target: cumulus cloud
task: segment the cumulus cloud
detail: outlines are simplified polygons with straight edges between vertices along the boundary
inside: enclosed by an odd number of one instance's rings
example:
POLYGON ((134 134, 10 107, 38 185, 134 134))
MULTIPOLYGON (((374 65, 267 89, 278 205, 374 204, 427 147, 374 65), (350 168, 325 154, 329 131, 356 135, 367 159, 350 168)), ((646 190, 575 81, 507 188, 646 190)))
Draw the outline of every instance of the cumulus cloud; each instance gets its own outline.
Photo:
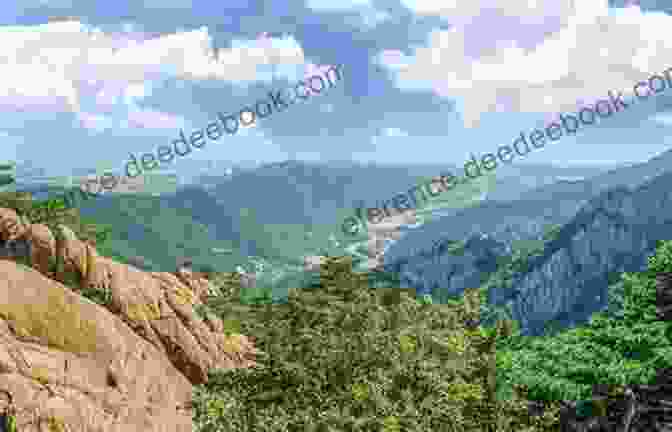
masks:
POLYGON ((271 65, 301 65, 304 61, 303 50, 293 38, 286 37, 279 40, 253 41, 226 49, 214 50, 207 28, 150 38, 141 32, 107 33, 70 19, 33 26, 0 26, 0 60, 3 70, 3 79, 0 83, 0 109, 23 110, 67 111, 77 113, 82 124, 99 128, 106 122, 97 111, 111 110, 121 104, 133 113, 135 123, 146 125, 154 124, 167 125, 171 114, 136 109, 137 103, 151 93, 151 82, 171 78, 187 80, 201 80, 210 79, 236 83, 262 80, 258 72, 261 67, 271 65), (83 108, 89 98, 96 103, 83 108))
POLYGON ((465 127, 477 126, 482 113, 504 110, 533 113, 554 113, 573 110, 585 103, 605 98, 609 89, 632 95, 632 85, 670 67, 668 59, 672 57, 672 43, 666 37, 672 18, 664 13, 644 13, 636 6, 623 9, 608 9, 607 0, 594 0, 549 2, 514 0, 501 1, 487 0, 464 2, 452 1, 408 0, 404 3, 418 14, 442 16, 454 24, 450 30, 432 32, 425 47, 415 49, 414 55, 409 57, 382 52, 376 59, 396 76, 398 86, 402 88, 428 88, 439 95, 459 100, 465 127), (501 28, 497 23, 510 23, 511 15, 521 15, 520 30, 501 28))

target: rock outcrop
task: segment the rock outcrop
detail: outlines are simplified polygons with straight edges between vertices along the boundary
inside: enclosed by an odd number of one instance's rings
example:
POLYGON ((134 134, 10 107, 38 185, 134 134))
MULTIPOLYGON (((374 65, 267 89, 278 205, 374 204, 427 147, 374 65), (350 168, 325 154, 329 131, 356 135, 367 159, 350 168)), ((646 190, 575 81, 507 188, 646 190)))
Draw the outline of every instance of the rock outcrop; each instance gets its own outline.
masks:
POLYGON ((11 394, 18 411, 20 431, 42 430, 28 424, 36 413, 74 431, 191 431, 191 419, 188 410, 192 385, 206 383, 210 370, 252 367, 258 352, 247 337, 237 334, 225 334, 221 319, 200 307, 208 297, 219 294, 213 285, 200 274, 185 270, 173 273, 146 272, 99 255, 93 245, 82 241, 67 226, 59 225, 56 234, 47 226, 26 223, 12 210, 0 209, 0 242, 28 244, 27 261, 33 268, 17 263, 13 255, 0 260, 0 404, 3 392, 11 394), (59 274, 49 274, 49 263, 56 257, 64 264, 59 274), (97 306, 81 294, 99 292, 106 300, 97 306), (62 284, 66 273, 76 273, 77 286, 62 284))
POLYGON ((56 431, 175 432, 192 430, 190 410, 191 384, 157 347, 140 337, 127 324, 111 313, 34 270, 7 260, 0 260, 0 414, 10 407, 15 411, 17 428, 21 432, 56 431))

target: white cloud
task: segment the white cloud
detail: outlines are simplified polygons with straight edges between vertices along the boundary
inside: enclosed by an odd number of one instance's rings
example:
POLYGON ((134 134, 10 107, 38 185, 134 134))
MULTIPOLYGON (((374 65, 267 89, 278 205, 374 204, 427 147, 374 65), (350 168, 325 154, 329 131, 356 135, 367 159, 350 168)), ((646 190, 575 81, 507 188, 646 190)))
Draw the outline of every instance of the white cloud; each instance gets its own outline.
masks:
MULTIPOLYGON (((436 31, 431 34, 427 46, 416 49, 414 57, 395 62, 379 54, 379 62, 387 66, 396 76, 398 86, 404 88, 429 88, 439 95, 458 99, 463 109, 462 114, 466 127, 476 126, 482 113, 501 110, 505 99, 507 111, 542 113, 568 111, 576 108, 578 100, 591 101, 605 98, 609 90, 620 91, 629 94, 635 83, 671 66, 667 59, 672 58, 672 43, 667 36, 672 21, 672 17, 661 13, 642 13, 637 6, 616 11, 607 9, 607 0, 583 0, 575 3, 577 8, 570 10, 564 6, 555 11, 565 26, 547 36, 536 46, 523 48, 524 40, 500 41, 495 52, 476 57, 468 55, 467 30, 471 38, 479 28, 476 14, 479 6, 493 8, 493 3, 506 4, 506 13, 548 14, 537 1, 534 7, 525 6, 523 1, 496 2, 483 0, 466 2, 417 0, 413 6, 418 13, 448 16, 453 15, 474 18, 471 28, 456 26, 447 31, 436 31)), ((497 32, 488 32, 485 27, 480 29, 482 34, 492 33, 493 39, 498 36, 497 32)))
POLYGON ((0 84, 0 107, 31 110, 41 109, 86 112, 82 117, 87 121, 94 119, 96 114, 91 107, 82 108, 83 99, 89 97, 101 103, 101 108, 111 108, 122 101, 132 111, 135 104, 151 93, 151 81, 174 77, 189 80, 211 79, 232 82, 252 82, 261 79, 257 72, 262 65, 301 65, 304 61, 303 50, 293 38, 257 40, 215 52, 206 28, 148 39, 141 33, 106 33, 75 21, 59 21, 35 26, 0 26, 0 60, 4 76, 0 84))

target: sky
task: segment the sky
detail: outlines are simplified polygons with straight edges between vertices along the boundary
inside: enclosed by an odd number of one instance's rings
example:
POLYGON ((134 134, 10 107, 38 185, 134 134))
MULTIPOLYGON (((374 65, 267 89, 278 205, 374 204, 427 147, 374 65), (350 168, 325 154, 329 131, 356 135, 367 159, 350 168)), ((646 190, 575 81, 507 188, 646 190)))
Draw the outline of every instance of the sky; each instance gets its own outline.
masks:
MULTIPOLYGON (((672 66, 672 40, 666 37, 672 24, 670 1, 532 0, 288 0, 246 1, 182 0, 25 0, 4 2, 0 12, 0 56, 4 73, 0 85, 0 132, 3 142, 1 160, 28 160, 61 176, 76 168, 122 166, 132 154, 155 152, 158 145, 170 145, 182 127, 186 135, 216 120, 217 112, 234 113, 278 90, 339 64, 344 77, 330 89, 250 125, 177 159, 167 168, 179 170, 180 159, 272 162, 290 159, 462 164, 468 158, 513 142, 520 132, 544 126, 562 112, 576 112, 581 105, 607 96, 608 90, 629 92, 634 84, 672 66)), ((528 155, 516 163, 614 163, 644 161, 668 149, 672 117, 667 108, 672 100, 672 88, 642 102, 528 155)))

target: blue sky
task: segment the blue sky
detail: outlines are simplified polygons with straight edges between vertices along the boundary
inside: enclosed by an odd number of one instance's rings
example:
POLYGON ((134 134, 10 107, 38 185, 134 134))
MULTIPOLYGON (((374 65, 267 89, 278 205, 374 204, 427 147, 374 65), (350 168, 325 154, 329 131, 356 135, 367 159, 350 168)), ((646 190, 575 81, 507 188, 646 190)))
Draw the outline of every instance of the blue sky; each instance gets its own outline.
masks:
MULTIPOLYGON (((542 0, 285 0, 249 1, 179 0, 111 1, 71 0, 24 0, 4 3, 0 11, 0 57, 4 58, 0 97, 0 131, 4 151, 1 159, 29 160, 65 175, 73 168, 123 165, 131 153, 153 152, 158 145, 169 145, 183 126, 187 134, 214 121, 217 112, 231 113, 327 65, 342 64, 345 78, 332 89, 263 120, 235 136, 222 138, 190 153, 189 159, 272 162, 289 158, 462 163, 472 153, 495 151, 499 145, 511 143, 520 132, 544 125, 555 113, 577 111, 578 102, 604 98, 609 90, 629 90, 638 81, 672 66, 672 42, 669 38, 672 6, 661 1, 542 0)), ((666 110, 672 99, 672 88, 617 115, 596 126, 585 126, 577 137, 566 137, 528 156, 523 162, 616 162, 645 160, 669 148, 672 118, 666 110)), ((171 167, 179 171, 180 157, 171 167)))

